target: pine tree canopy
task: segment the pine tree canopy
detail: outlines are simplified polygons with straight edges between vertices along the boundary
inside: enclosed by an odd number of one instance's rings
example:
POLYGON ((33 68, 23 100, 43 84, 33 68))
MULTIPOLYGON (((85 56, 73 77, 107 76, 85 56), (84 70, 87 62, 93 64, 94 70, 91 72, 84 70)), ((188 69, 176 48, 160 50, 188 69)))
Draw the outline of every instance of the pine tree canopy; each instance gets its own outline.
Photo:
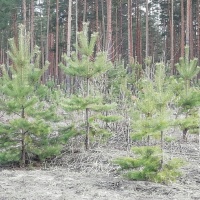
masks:
POLYGON ((197 67, 198 60, 199 59, 195 58, 191 60, 187 59, 189 58, 189 48, 187 45, 185 48, 185 58, 181 57, 179 60, 179 63, 176 64, 177 69, 180 74, 181 77, 185 80, 190 80, 200 72, 200 68, 198 65, 197 67))
POLYGON ((91 78, 106 72, 112 65, 107 59, 107 53, 105 52, 98 52, 95 56, 94 53, 94 48, 96 44, 98 35, 97 33, 93 33, 89 41, 88 32, 88 23, 83 23, 83 31, 79 32, 78 37, 79 45, 76 47, 80 54, 81 55, 77 55, 76 51, 72 53, 71 57, 69 57, 65 54, 64 53, 63 57, 67 64, 67 67, 61 63, 59 65, 64 72, 72 76, 76 76, 86 78, 91 78))
POLYGON ((33 52, 30 52, 30 38, 24 27, 20 25, 19 30, 19 39, 17 45, 13 39, 9 39, 10 49, 8 53, 12 62, 12 66, 2 66, 3 75, 0 79, 0 94, 1 98, 0 103, 0 111, 5 112, 5 121, 0 123, 0 164, 15 161, 20 162, 21 165, 29 164, 29 158, 31 161, 31 157, 38 156, 41 160, 57 154, 61 149, 60 141, 61 137, 57 135, 53 135, 53 127, 50 123, 58 121, 58 117, 56 113, 56 105, 54 102, 54 94, 49 92, 49 88, 44 85, 41 85, 41 77, 48 65, 48 63, 43 67, 40 66, 40 52, 38 47, 34 48, 33 52))

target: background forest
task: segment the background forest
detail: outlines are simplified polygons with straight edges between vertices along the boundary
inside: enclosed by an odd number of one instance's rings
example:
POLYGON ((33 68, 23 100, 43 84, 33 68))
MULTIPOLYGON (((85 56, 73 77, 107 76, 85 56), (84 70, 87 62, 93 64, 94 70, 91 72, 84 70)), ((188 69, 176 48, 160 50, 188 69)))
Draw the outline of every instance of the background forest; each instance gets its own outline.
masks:
POLYGON ((182 159, 173 158, 170 153, 166 155, 165 150, 170 151, 169 144, 181 137, 181 141, 186 142, 188 134, 199 135, 199 113, 200 97, 199 86, 200 38, 200 1, 183 0, 151 1, 144 1, 134 0, 122 1, 102 0, 90 1, 34 0, 10 1, 0 0, 0 60, 1 68, 0 91, 1 98, 0 103, 1 116, 0 129, 0 164, 16 163, 21 167, 36 163, 50 160, 61 154, 70 138, 75 137, 81 141, 80 148, 84 146, 85 150, 107 143, 111 136, 119 138, 123 135, 124 148, 131 154, 127 157, 115 158, 113 162, 120 166, 125 177, 134 180, 149 180, 164 183, 168 183, 177 179, 181 174, 179 169, 184 163, 182 159))
POLYGON ((109 57, 112 61, 123 60, 127 63, 134 62, 144 65, 144 61, 149 55, 156 62, 162 60, 165 64, 169 65, 172 74, 176 73, 175 65, 178 61, 180 57, 184 55, 184 48, 185 44, 190 45, 190 58, 197 57, 200 61, 200 20, 199 11, 200 2, 197 0, 166 0, 162 1, 156 0, 149 1, 129 0, 110 1, 98 0, 94 1, 86 0, 77 1, 51 0, 1 0, 0 5, 1 8, 0 13, 0 63, 4 63, 9 62, 6 53, 8 46, 7 39, 12 37, 17 38, 17 27, 20 22, 26 25, 27 30, 31 32, 31 50, 35 44, 41 47, 42 55, 41 62, 44 63, 47 59, 50 63, 48 71, 44 76, 58 76, 62 79, 58 68, 58 64, 61 60, 63 52, 65 52, 69 55, 74 49, 74 45, 77 41, 77 32, 82 30, 82 21, 90 21, 89 30, 99 32, 100 35, 97 46, 97 51, 109 49, 109 57))

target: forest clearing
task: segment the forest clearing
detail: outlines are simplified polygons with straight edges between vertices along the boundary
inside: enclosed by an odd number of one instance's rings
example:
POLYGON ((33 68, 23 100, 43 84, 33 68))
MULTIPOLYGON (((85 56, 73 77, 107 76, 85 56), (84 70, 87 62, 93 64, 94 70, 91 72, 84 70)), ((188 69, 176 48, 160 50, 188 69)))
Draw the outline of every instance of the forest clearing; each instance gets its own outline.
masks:
POLYGON ((18 199, 37 200, 43 199, 54 200, 77 200, 81 199, 96 200, 134 200, 196 200, 200 199, 200 193, 199 189, 200 183, 199 151, 197 150, 198 146, 194 138, 190 138, 188 143, 182 142, 173 145, 174 156, 179 156, 187 160, 188 164, 182 169, 183 175, 177 182, 167 185, 159 184, 146 181, 130 181, 122 178, 117 171, 118 167, 110 162, 114 157, 127 155, 127 150, 118 149, 112 145, 113 141, 117 145, 116 139, 112 138, 110 141, 110 148, 102 147, 95 148, 87 152, 81 152, 72 154, 66 153, 60 158, 56 159, 42 168, 28 169, 19 169, 13 168, 5 169, 1 169, 0 176, 0 200, 14 200, 18 199))
POLYGON ((31 200, 47 200, 51 199, 70 200, 86 199, 97 200, 133 200, 200 200, 200 74, 200 0, 170 0, 166 1, 154 0, 129 0, 125 1, 99 0, 92 1, 86 0, 81 1, 75 0, 22 0, 17 2, 13 0, 0 0, 0 11, 0 200, 24 199, 31 200))

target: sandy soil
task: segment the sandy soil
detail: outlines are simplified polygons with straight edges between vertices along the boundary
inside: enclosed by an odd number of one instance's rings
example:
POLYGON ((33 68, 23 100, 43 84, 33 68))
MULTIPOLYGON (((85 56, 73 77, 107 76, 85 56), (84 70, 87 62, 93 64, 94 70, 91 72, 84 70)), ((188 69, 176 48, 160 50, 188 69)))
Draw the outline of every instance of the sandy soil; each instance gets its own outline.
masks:
MULTIPOLYGON (((177 182, 169 185, 165 185, 143 181, 132 181, 124 180, 117 172, 118 167, 110 162, 113 158, 125 155, 128 153, 127 152, 119 149, 110 149, 100 148, 94 149, 88 152, 80 152, 72 154, 64 153, 62 157, 58 158, 39 169, 30 170, 12 169, 1 169, 0 174, 0 200, 15 200, 19 199, 34 200, 82 200, 86 199, 91 200, 200 200, 200 160, 198 154, 198 143, 184 143, 180 144, 174 143, 170 155, 182 157, 188 161, 188 164, 182 169, 183 175, 177 182)), ((166 152, 170 150, 167 146, 166 152)))

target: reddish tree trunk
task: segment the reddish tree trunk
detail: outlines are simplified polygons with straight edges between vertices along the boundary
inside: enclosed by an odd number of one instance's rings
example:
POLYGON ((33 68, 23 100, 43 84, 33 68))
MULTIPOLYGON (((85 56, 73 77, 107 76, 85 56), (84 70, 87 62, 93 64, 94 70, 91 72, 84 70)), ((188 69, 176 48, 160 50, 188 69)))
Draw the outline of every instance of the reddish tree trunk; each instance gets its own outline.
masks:
POLYGON ((199 15, 200 11, 200 0, 198 0, 198 15, 197 13, 198 21, 198 49, 197 53, 198 51, 198 56, 199 64, 200 66, 200 13, 199 15))
POLYGON ((23 24, 26 28, 26 0, 23 0, 22 3, 22 8, 23 20, 23 24))
POLYGON ((190 6, 189 10, 190 8, 189 15, 189 33, 190 31, 189 35, 189 39, 190 51, 190 58, 193 59, 194 57, 194 38, 193 34, 194 35, 193 25, 193 21, 192 8, 192 4, 193 6, 192 2, 192 0, 190 6))
POLYGON ((48 41, 49 42, 48 47, 49 45, 49 50, 50 50, 48 55, 48 59, 50 63, 49 68, 49 73, 52 78, 54 74, 54 57, 55 53, 53 49, 54 49, 54 35, 53 33, 49 33, 48 38, 49 38, 48 41))
POLYGON ((122 56, 123 50, 123 30, 122 29, 123 25, 123 21, 122 17, 123 19, 122 6, 122 0, 120 0, 120 11, 119 9, 120 23, 119 21, 120 25, 119 28, 120 26, 120 37, 119 41, 120 43, 119 48, 119 52, 120 56, 122 56))
POLYGON ((57 82, 58 82, 58 58, 59 52, 57 51, 59 51, 58 47, 59 49, 58 43, 59 45, 59 0, 56 0, 56 42, 55 40, 56 46, 55 65, 55 72, 54 77, 57 82))
POLYGON ((136 2, 136 36, 137 34, 136 41, 136 52, 137 60, 139 64, 142 64, 142 58, 141 51, 142 53, 141 44, 141 31, 140 16, 139 4, 138 0, 136 2))
POLYGON ((184 15, 185 17, 184 10, 184 0, 181 0, 181 57, 184 57, 184 53, 185 41, 185 22, 184 15))
POLYGON ((30 37, 31 41, 31 52, 33 52, 34 46, 34 0, 31 0, 31 5, 30 9, 31 7, 30 11, 31 9, 30 25, 30 29, 31 39, 30 37))
POLYGON ((128 53, 129 63, 132 63, 133 61, 133 40, 132 25, 132 0, 128 0, 128 53))
POLYGON ((108 57, 111 61, 112 59, 112 0, 107 0, 107 29, 106 44, 106 48, 108 52, 108 57))

